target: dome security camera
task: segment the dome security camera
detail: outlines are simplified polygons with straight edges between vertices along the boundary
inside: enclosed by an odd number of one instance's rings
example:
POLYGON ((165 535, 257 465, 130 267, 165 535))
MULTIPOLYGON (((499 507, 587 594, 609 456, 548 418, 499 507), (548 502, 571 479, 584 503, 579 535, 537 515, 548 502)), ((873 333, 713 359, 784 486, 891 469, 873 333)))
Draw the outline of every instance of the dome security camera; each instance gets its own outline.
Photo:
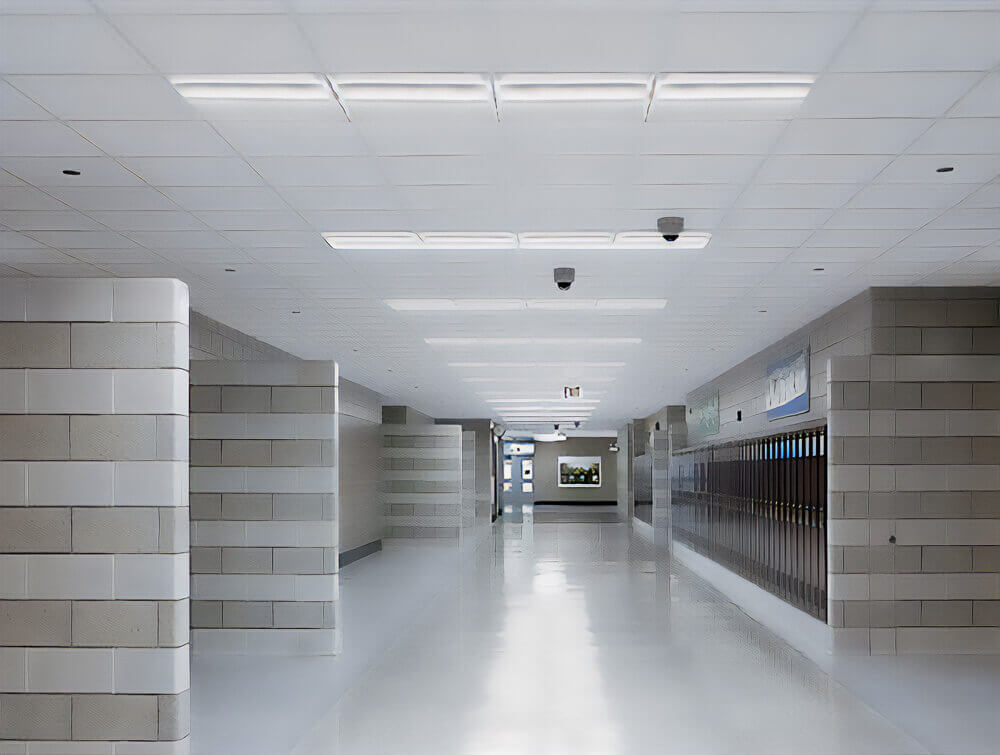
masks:
POLYGON ((575 269, 570 267, 554 268, 553 275, 554 281, 560 291, 568 291, 571 287, 575 279, 575 269))
POLYGON ((675 242, 684 230, 684 217, 667 217, 658 218, 657 223, 657 229, 666 242, 675 242))

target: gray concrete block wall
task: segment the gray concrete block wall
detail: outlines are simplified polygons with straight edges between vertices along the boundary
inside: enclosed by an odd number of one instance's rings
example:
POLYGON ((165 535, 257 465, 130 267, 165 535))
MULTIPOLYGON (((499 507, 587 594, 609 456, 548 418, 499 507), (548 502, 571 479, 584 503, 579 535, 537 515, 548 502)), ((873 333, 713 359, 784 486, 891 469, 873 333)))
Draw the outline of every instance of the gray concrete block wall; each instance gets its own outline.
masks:
POLYGON ((187 432, 188 428, 188 292, 185 284, 171 279, 34 279, 0 279, 0 739, 3 752, 108 752, 179 753, 188 751, 189 681, 187 432))
POLYGON ((690 411, 700 397, 719 391, 720 429, 718 434, 706 436, 688 416, 688 440, 691 445, 720 442, 729 439, 778 433, 824 420, 827 409, 826 386, 826 364, 832 356, 869 354, 873 336, 871 291, 866 291, 820 317, 687 394, 686 404, 690 411), (810 409, 807 413, 771 421, 767 419, 765 405, 766 389, 765 370, 769 363, 788 356, 807 345, 810 349, 810 409), (736 420, 740 411, 742 419, 736 420))
POLYGON ((339 386, 340 410, 338 417, 340 437, 339 451, 340 491, 339 509, 340 549, 342 553, 379 541, 385 536, 380 487, 382 436, 381 422, 382 398, 380 394, 350 381, 342 379, 339 386))
POLYGON ((191 451, 192 635, 194 652, 330 654, 339 650, 337 613, 338 533, 337 499, 338 379, 335 362, 297 361, 200 361, 191 363, 191 451))
POLYGON ((871 653, 1000 652, 1000 450, 1000 349, 995 339, 1000 330, 1000 289, 873 289, 873 346, 871 355, 831 359, 829 390, 829 506, 830 620, 840 645, 870 649, 871 653))
POLYGON ((457 425, 405 425, 387 424, 382 427, 383 436, 381 490, 387 537, 442 538, 458 538, 461 530, 462 476, 462 427, 457 425))
POLYGON ((234 361, 257 360, 295 360, 297 357, 198 312, 191 311, 190 316, 190 360, 230 360, 234 361))

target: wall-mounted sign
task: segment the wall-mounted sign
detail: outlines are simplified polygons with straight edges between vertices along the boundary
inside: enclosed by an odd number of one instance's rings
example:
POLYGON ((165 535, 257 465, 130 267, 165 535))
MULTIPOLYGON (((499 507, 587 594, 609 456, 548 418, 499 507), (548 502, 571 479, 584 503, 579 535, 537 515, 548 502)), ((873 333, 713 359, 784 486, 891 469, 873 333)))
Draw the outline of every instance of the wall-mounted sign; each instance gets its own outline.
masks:
POLYGON ((701 435, 713 435, 719 433, 719 391, 714 392, 694 398, 689 409, 689 421, 701 435))
POLYGON ((601 457, 582 457, 560 456, 558 460, 558 487, 601 487, 601 457))
POLYGON ((503 448, 503 452, 505 456, 533 455, 535 450, 534 443, 512 442, 505 442, 503 448))
POLYGON ((809 374, 809 351, 808 347, 788 357, 768 365, 766 369, 765 404, 768 420, 776 419, 808 412, 810 407, 809 374))

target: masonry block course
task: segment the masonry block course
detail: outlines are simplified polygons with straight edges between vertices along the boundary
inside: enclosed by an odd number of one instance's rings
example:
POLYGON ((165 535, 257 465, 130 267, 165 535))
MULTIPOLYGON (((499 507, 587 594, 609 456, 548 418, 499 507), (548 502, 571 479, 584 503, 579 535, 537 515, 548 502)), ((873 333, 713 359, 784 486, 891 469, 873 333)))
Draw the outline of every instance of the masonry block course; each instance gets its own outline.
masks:
POLYGON ((167 279, 0 279, 0 550, 0 740, 45 741, 52 751, 84 751, 88 748, 71 742, 95 742, 94 750, 115 747, 177 752, 187 747, 189 711, 188 544, 187 470, 188 294, 184 283, 167 279), (160 727, 160 705, 173 709, 173 725, 160 727))
POLYGON ((192 596, 191 619, 196 652, 334 653, 339 648, 336 618, 338 529, 337 522, 336 416, 337 369, 333 362, 283 361, 205 361, 193 363, 191 386, 191 492, 192 596))
POLYGON ((999 323, 1000 290, 956 289, 872 289, 873 319, 878 325, 869 356, 831 358, 829 370, 830 490, 828 534, 832 626, 847 629, 871 629, 866 648, 875 653, 918 652, 1000 652, 1000 612, 989 608, 1000 603, 1000 477, 1000 359, 995 333, 999 323))
MULTIPOLYGON (((474 508, 474 470, 463 465, 463 434, 461 425, 410 425, 384 424, 382 428, 383 438, 381 480, 381 496, 387 537, 458 538, 462 532, 463 468, 473 480, 465 480, 466 520, 471 527, 475 518, 468 515, 474 508)), ((467 444, 476 442, 474 437, 465 439, 467 444)))

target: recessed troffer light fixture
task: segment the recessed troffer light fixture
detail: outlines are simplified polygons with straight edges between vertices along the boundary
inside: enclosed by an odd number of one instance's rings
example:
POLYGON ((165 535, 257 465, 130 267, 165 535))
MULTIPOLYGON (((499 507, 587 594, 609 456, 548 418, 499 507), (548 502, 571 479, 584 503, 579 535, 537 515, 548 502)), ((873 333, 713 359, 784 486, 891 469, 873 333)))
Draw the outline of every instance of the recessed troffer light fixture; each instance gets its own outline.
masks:
POLYGON ((189 99, 248 100, 325 100, 331 97, 330 87, 323 77, 313 74, 235 74, 185 75, 170 76, 170 81, 180 94, 189 99))
POLYGON ((576 368, 621 368, 626 366, 626 362, 451 362, 447 366, 461 368, 561 368, 565 367, 576 368))
POLYGON ((593 310, 654 310, 663 309, 668 302, 664 299, 579 299, 565 298, 561 299, 524 300, 520 299, 388 299, 384 302, 392 309, 399 311, 510 311, 530 309, 541 309, 558 311, 593 310))
POLYGON ((510 73, 494 75, 494 86, 498 103, 529 103, 616 102, 647 102, 650 94, 653 80, 652 75, 643 73, 510 73))
POLYGON ((690 231, 682 233, 676 241, 666 242, 659 233, 642 231, 606 232, 523 232, 518 234, 500 231, 472 232, 357 231, 353 232, 327 232, 322 234, 329 245, 335 249, 364 251, 383 250, 509 250, 513 249, 532 250, 606 250, 617 249, 640 250, 694 250, 704 248, 711 239, 711 233, 690 231))
POLYGON ((661 73, 656 77, 653 93, 653 101, 666 101, 766 99, 801 99, 807 96, 815 80, 815 76, 802 74, 742 73, 661 73))
POLYGON ((505 232, 476 232, 472 233, 454 232, 430 232, 419 234, 425 249, 515 249, 518 245, 517 234, 505 232))
POLYGON ((442 346, 470 346, 479 345, 502 346, 525 345, 599 345, 640 344, 643 339, 631 337, 582 337, 578 338, 568 337, 564 338, 506 337, 432 337, 424 339, 427 344, 442 346))
POLYGON ((642 250, 647 249, 695 250, 705 248, 711 239, 711 234, 704 232, 684 232, 680 234, 676 241, 668 242, 658 232, 633 231, 616 233, 611 248, 618 249, 642 250))
POLYGON ((327 78, 341 101, 346 103, 375 102, 409 102, 444 103, 493 102, 493 93, 490 78, 487 74, 471 73, 353 73, 349 74, 330 74, 327 78))
POLYGON ((572 232, 568 233, 556 232, 527 232, 518 234, 519 245, 520 249, 609 249, 611 245, 613 234, 601 232, 572 232))

